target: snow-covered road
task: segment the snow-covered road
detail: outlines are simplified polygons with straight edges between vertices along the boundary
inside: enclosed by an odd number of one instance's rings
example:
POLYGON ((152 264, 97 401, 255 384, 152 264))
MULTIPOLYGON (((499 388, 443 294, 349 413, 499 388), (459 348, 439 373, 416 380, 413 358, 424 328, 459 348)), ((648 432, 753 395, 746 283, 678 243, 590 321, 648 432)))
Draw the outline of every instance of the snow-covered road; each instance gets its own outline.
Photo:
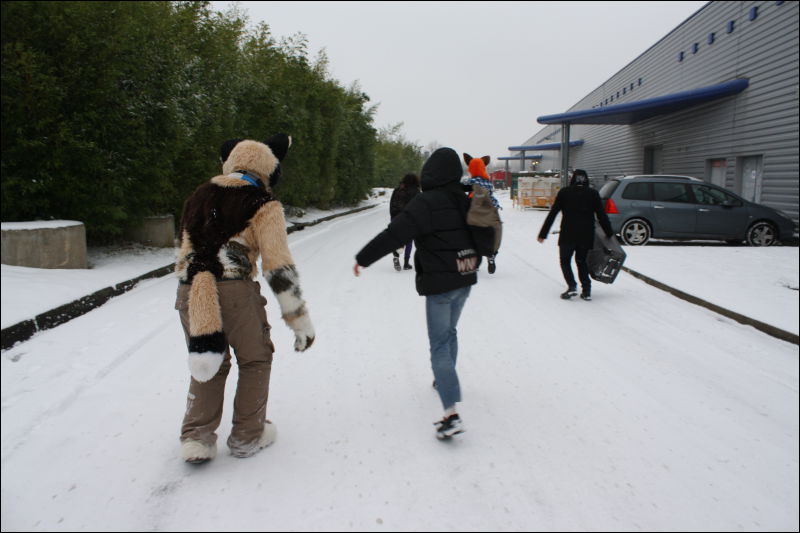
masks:
POLYGON ((464 399, 460 410, 468 432, 452 443, 435 440, 432 422, 440 417, 440 405, 431 384, 423 301, 414 291, 412 272, 395 272, 388 257, 354 277, 351 270, 356 251, 389 222, 386 205, 292 233, 290 242, 318 336, 312 349, 300 355, 291 351, 291 332, 281 323, 273 297, 263 282, 276 348, 268 415, 278 425, 277 443, 250 459, 231 458, 223 444, 229 430, 235 370, 231 375, 217 459, 198 468, 180 462, 178 436, 187 387, 186 349, 173 305, 176 282, 172 276, 146 282, 100 308, 2 353, 2 531, 426 530, 787 531, 798 530, 798 348, 687 303, 624 274, 611 286, 595 285, 593 302, 559 300, 563 288, 554 237, 541 246, 533 240, 544 213, 504 209, 504 241, 495 276, 482 271, 461 320, 459 368, 464 399))

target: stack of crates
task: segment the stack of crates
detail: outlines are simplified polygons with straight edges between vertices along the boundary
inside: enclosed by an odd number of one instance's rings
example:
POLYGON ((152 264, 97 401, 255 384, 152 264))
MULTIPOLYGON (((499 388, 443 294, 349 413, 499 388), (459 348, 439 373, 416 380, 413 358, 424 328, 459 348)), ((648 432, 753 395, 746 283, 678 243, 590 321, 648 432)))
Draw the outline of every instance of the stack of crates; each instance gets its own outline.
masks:
POLYGON ((552 177, 540 177, 538 178, 533 178, 532 193, 532 207, 549 208, 551 207, 560 188, 560 178, 552 177))
POLYGON ((530 208, 535 207, 534 198, 534 185, 538 178, 528 177, 519 177, 517 183, 517 189, 515 198, 514 198, 516 207, 521 208, 530 208))

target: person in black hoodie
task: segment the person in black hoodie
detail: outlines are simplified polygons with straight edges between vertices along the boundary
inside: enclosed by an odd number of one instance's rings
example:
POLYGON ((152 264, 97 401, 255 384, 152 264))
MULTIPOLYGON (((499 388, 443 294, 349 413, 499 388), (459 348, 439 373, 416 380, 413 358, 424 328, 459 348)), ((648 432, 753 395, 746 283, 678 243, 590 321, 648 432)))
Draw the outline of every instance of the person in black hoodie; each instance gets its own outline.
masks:
POLYGON ((474 249, 471 236, 466 225, 466 217, 469 201, 460 182, 462 167, 458 154, 452 148, 438 148, 424 164, 421 173, 422 192, 414 197, 404 210, 392 219, 388 227, 369 242, 357 253, 354 274, 359 277, 361 267, 367 267, 412 239, 416 246, 414 263, 417 293, 426 297, 426 317, 434 382, 445 412, 443 418, 437 423, 437 439, 447 439, 464 431, 461 419, 456 411, 456 403, 461 401, 459 380, 456 371, 458 344, 456 327, 464 305, 477 278, 480 259, 474 249))
MULTIPOLYGON (((398 215, 419 191, 419 179, 414 173, 409 173, 404 176, 399 186, 394 189, 390 201, 390 218, 393 219, 398 215)), ((403 270, 409 270, 413 267, 410 264, 410 256, 412 248, 412 241, 405 243, 403 270)), ((394 269, 400 272, 399 254, 397 250, 392 250, 394 269)))
POLYGON ((569 299, 577 295, 577 287, 571 266, 572 257, 574 253, 582 288, 581 299, 591 300, 591 282, 587 260, 587 254, 593 247, 595 231, 595 215, 607 236, 611 237, 613 233, 610 222, 605 212, 598 192, 590 186, 586 170, 575 169, 569 186, 559 191, 548 215, 542 226, 537 239, 540 244, 544 242, 557 214, 562 211, 561 225, 559 238, 560 264, 568 289, 560 295, 562 299, 569 299))

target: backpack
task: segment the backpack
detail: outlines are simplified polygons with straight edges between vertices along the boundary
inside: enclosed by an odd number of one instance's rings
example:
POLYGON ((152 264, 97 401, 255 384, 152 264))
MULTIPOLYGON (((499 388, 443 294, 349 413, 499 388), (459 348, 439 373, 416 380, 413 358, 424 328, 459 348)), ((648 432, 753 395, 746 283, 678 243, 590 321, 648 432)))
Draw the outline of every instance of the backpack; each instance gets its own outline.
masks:
POLYGON ((477 184, 473 184, 470 203, 466 216, 467 227, 472 236, 477 254, 488 257, 494 256, 499 249, 502 237, 502 223, 499 216, 498 208, 493 203, 489 189, 477 184))

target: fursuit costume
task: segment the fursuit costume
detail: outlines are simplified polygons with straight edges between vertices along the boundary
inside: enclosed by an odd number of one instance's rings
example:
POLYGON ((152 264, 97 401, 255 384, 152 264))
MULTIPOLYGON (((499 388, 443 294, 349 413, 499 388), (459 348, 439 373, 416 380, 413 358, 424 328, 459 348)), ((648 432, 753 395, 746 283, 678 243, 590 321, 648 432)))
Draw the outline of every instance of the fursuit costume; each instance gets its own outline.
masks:
POLYGON ((231 140, 222 145, 223 173, 200 185, 186 201, 181 222, 181 243, 175 270, 180 281, 176 305, 179 311, 189 351, 189 367, 192 378, 181 436, 183 442, 190 440, 213 446, 216 440, 215 431, 221 420, 225 381, 231 366, 230 346, 234 349, 239 369, 239 377, 234 405, 233 429, 228 444, 235 456, 245 456, 256 446, 264 428, 272 357, 274 351, 265 310, 266 300, 260 292, 257 263, 260 256, 263 275, 279 305, 282 318, 295 334, 294 350, 303 351, 313 344, 315 334, 300 287, 298 273, 289 250, 283 206, 273 195, 272 188, 280 174, 280 160, 284 158, 291 143, 290 136, 279 134, 262 143, 251 140, 231 140))

